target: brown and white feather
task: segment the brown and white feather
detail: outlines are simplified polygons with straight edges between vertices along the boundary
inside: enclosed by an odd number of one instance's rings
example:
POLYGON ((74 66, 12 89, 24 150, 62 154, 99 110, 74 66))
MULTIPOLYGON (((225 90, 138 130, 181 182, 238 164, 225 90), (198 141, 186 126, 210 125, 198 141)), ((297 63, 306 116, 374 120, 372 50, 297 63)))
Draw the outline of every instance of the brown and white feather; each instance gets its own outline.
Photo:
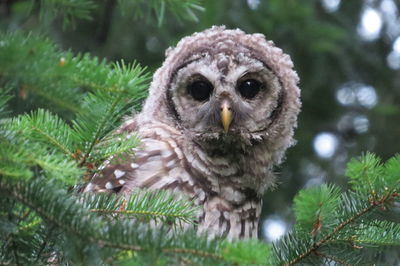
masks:
POLYGON ((128 194, 135 190, 143 188, 172 190, 184 193, 195 200, 195 204, 203 207, 198 219, 198 232, 207 232, 211 235, 222 235, 229 239, 257 237, 259 219, 264 191, 275 183, 273 167, 281 163, 287 148, 294 144, 293 131, 297 124, 297 116, 300 110, 300 91, 297 85, 299 80, 289 56, 285 54, 261 34, 246 34, 240 30, 228 30, 221 26, 209 29, 184 38, 173 48, 169 48, 166 53, 166 60, 154 75, 147 99, 141 113, 129 120, 118 130, 140 135, 141 143, 133 157, 119 162, 110 158, 87 185, 84 191, 109 191, 128 194), (197 101, 188 94, 187 85, 199 76, 208 81, 214 87, 208 101, 197 101), (245 99, 238 93, 237 84, 244 78, 258 79, 265 87, 254 99, 245 99), (218 115, 222 100, 228 100, 233 110, 233 118, 228 132, 225 132, 218 115))

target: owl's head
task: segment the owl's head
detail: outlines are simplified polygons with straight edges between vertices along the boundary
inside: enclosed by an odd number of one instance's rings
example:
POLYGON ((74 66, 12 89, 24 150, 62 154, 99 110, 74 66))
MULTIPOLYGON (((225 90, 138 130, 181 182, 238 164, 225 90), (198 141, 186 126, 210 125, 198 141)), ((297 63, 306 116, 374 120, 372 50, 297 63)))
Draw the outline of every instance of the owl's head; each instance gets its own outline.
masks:
POLYGON ((149 118, 170 125, 183 131, 198 141, 233 140, 241 141, 247 145, 253 145, 258 142, 269 139, 275 142, 282 142, 281 146, 289 146, 292 141, 293 129, 296 125, 297 117, 300 107, 298 83, 298 77, 289 56, 285 54, 270 41, 266 41, 262 34, 246 34, 240 30, 227 30, 223 27, 215 27, 182 39, 175 48, 167 49, 167 57, 163 65, 155 74, 150 90, 150 95, 144 107, 144 113, 151 114, 149 118))

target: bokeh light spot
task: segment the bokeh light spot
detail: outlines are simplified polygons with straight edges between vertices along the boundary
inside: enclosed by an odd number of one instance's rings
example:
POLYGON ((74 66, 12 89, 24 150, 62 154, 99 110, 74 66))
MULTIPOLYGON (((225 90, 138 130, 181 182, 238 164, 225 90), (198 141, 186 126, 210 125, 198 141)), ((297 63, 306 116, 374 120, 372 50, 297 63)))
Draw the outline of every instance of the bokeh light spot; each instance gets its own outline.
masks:
POLYGON ((393 51, 400 54, 400 36, 398 37, 397 37, 393 44, 393 51))
POLYGON ((358 32, 359 34, 363 39, 367 41, 371 41, 375 40, 379 37, 382 27, 383 22, 382 19, 381 14, 375 9, 368 7, 367 7, 362 14, 361 19, 361 21, 358 27, 358 32))
POLYGON ((348 86, 343 86, 337 90, 336 97, 339 103, 343 105, 351 105, 355 104, 356 98, 353 88, 352 88, 348 86))
POLYGON ((370 123, 368 117, 362 114, 353 113, 349 113, 344 115, 343 115, 340 119, 337 124, 337 128, 341 133, 341 134, 345 135, 354 133, 361 134, 368 132, 370 123))
POLYGON ((384 15, 397 15, 397 7, 394 1, 392 0, 382 0, 380 5, 380 9, 386 14, 384 15))
POLYGON ((368 131, 369 127, 369 121, 367 117, 363 115, 357 115, 359 116, 355 116, 353 120, 353 126, 355 131, 360 134, 362 133, 366 133, 368 131))
POLYGON ((394 70, 396 70, 400 69, 400 53, 398 53, 394 51, 391 51, 387 57, 387 63, 390 68, 394 70))
POLYGON ((335 153, 338 146, 338 139, 334 134, 327 132, 323 132, 319 134, 314 138, 313 145, 314 149, 318 156, 322 158, 327 159, 331 158, 335 153))
POLYGON ((356 105, 368 108, 373 108, 377 104, 378 98, 375 88, 371 86, 360 83, 349 82, 338 88, 336 92, 336 98, 338 102, 342 105, 347 106, 356 106, 356 105))
POLYGON ((338 10, 340 6, 341 0, 322 0, 322 4, 324 8, 327 12, 334 12, 338 10))
POLYGON ((160 44, 158 38, 154 36, 151 36, 147 38, 146 43, 146 48, 149 52, 153 52, 154 53, 158 52, 160 48, 160 44))
POLYGON ((375 90, 374 87, 365 85, 357 88, 356 93, 358 103, 362 106, 368 108, 373 108, 377 103, 377 95, 375 90))
POLYGON ((387 57, 387 63, 390 68, 396 70, 400 69, 400 36, 398 36, 393 43, 393 49, 389 54, 387 57))
POLYGON ((287 225, 285 221, 280 218, 276 216, 272 216, 263 221, 263 233, 265 238, 270 242, 275 241, 279 239, 286 233, 287 229, 287 225))
POLYGON ((255 10, 257 9, 260 4, 260 0, 247 0, 247 3, 250 9, 255 10))

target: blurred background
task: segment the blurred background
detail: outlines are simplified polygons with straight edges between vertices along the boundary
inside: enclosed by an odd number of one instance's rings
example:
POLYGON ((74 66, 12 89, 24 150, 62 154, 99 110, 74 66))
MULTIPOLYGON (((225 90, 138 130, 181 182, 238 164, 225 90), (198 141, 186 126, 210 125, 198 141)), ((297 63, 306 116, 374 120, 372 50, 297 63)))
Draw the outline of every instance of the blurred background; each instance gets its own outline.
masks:
MULTIPOLYGON (((241 0, 195 1, 201 8, 196 8, 185 14, 175 14, 168 7, 164 13, 160 13, 160 9, 142 8, 143 13, 136 10, 139 5, 146 5, 143 0, 129 1, 104 0, 95 2, 96 6, 74 19, 66 10, 62 18, 57 14, 47 13, 40 8, 44 1, 0 0, 0 29, 4 31, 20 30, 37 32, 52 39, 63 49, 79 53, 89 53, 111 62, 122 59, 126 62, 136 61, 153 72, 163 63, 165 49, 175 44, 183 37, 197 31, 201 31, 213 25, 225 25, 229 28, 240 28, 249 33, 260 32, 291 56, 301 80, 302 99, 303 105, 296 134, 297 145, 287 151, 287 159, 276 171, 280 181, 274 191, 268 191, 265 196, 259 236, 269 241, 277 239, 290 229, 294 221, 291 209, 292 201, 299 189, 330 181, 346 188, 345 166, 349 159, 366 151, 371 151, 386 159, 397 153, 400 147, 400 3, 396 0, 354 0, 350 1, 332 0, 311 0, 307 1, 285 0, 241 0)), ((19 112, 28 111, 19 103, 19 112)))

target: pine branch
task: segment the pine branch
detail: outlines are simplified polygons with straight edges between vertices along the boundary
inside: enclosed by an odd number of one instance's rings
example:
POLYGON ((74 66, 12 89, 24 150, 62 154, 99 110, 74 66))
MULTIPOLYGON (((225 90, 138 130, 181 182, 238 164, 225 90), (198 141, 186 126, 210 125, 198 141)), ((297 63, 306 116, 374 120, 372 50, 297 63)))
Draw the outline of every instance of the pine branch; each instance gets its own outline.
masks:
POLYGON ((140 141, 139 137, 130 133, 121 133, 117 134, 113 132, 113 133, 108 135, 104 137, 102 141, 95 145, 90 156, 90 161, 103 161, 109 158, 117 158, 123 160, 122 156, 126 156, 130 154, 133 155, 133 149, 139 145, 140 141))
POLYGON ((397 155, 389 159, 385 164, 384 177, 382 187, 383 185, 383 190, 388 194, 386 195, 391 195, 395 193, 399 193, 400 181, 400 154, 397 155))
POLYGON ((322 185, 322 186, 300 191, 294 200, 294 211, 296 215, 297 227, 315 236, 320 234, 327 230, 331 229, 333 225, 337 222, 337 214, 335 210, 340 205, 340 189, 333 185, 322 185))
POLYGON ((68 92, 62 91, 58 89, 60 85, 59 83, 56 88, 51 91, 47 90, 45 86, 41 87, 37 87, 30 85, 31 83, 26 84, 22 83, 20 87, 15 89, 20 91, 19 92, 20 97, 25 101, 29 96, 32 92, 32 98, 42 106, 51 107, 48 105, 55 105, 52 107, 58 111, 64 110, 75 113, 80 111, 79 106, 76 104, 81 101, 75 97, 83 93, 79 88, 73 88, 68 92), (66 97, 64 98, 56 98, 58 97, 66 97), (58 110, 57 109, 62 109, 58 110))
POLYGON ((370 153, 367 153, 358 160, 354 158, 350 161, 346 170, 346 175, 350 178, 349 182, 353 187, 357 191, 364 193, 370 196, 372 200, 376 200, 377 194, 380 192, 375 190, 380 188, 379 184, 384 176, 384 167, 381 162, 380 158, 375 155, 370 153))
MULTIPOLYGON (((74 129, 78 138, 83 145, 80 148, 83 154, 80 160, 80 165, 84 165, 91 156, 96 157, 96 153, 92 154, 97 144, 107 141, 107 137, 112 130, 116 128, 116 124, 124 115, 128 113, 131 109, 141 98, 145 94, 141 94, 144 90, 144 83, 147 81, 148 77, 138 65, 127 65, 122 62, 115 65, 115 71, 111 72, 109 76, 109 80, 116 83, 116 87, 112 87, 112 92, 108 91, 98 91, 93 94, 89 93, 85 98, 83 103, 82 110, 73 122, 74 129), (117 87, 125 83, 127 87, 117 87)), ((127 141, 124 150, 127 151, 128 147, 132 147, 132 142, 135 142, 135 138, 130 141, 127 141)))
POLYGON ((75 21, 78 19, 91 20, 91 13, 96 7, 95 3, 91 0, 81 0, 77 1, 71 0, 40 0, 40 15, 41 19, 45 19, 50 21, 54 19, 55 17, 60 16, 63 18, 64 23, 64 27, 71 24, 75 27, 75 21))
POLYGON ((0 192, 2 199, 2 206, 0 209, 1 224, 0 229, 0 241, 1 245, 0 250, 0 261, 7 261, 12 262, 17 256, 19 263, 24 264, 27 256, 35 253, 35 250, 39 245, 41 238, 42 228, 39 226, 41 221, 30 209, 16 204, 12 205, 3 205, 7 198, 5 198, 3 193, 0 192), (3 216, 5 212, 9 212, 7 216, 3 216), (7 222, 8 226, 5 226, 7 222))
POLYGON ((386 246, 400 247, 400 224, 392 222, 384 221, 379 221, 375 220, 370 222, 368 221, 363 221, 360 226, 358 226, 357 230, 351 230, 351 232, 346 232, 340 235, 336 239, 339 241, 345 241, 354 245, 365 247, 373 247, 378 248, 386 246))
POLYGON ((48 106, 52 105, 76 112, 78 108, 82 92, 78 84, 72 84, 68 77, 69 73, 64 73, 65 68, 59 63, 60 59, 71 53, 60 52, 51 41, 31 35, 26 36, 17 33, 9 34, 0 33, 0 37, 3 41, 3 45, 0 48, 0 73, 4 82, 9 81, 9 87, 19 91, 18 95, 24 100, 32 97, 40 103, 48 106))
MULTIPOLYGON (((373 213, 380 209, 387 210, 393 202, 399 200, 399 183, 397 178, 399 174, 394 171, 398 169, 400 162, 399 155, 385 164, 381 163, 379 158, 371 154, 367 154, 359 160, 353 160, 349 163, 347 172, 351 179, 355 192, 343 193, 339 199, 337 190, 324 186, 301 191, 295 200, 295 208, 298 221, 294 231, 278 244, 290 250, 286 252, 279 252, 279 246, 274 247, 278 257, 288 265, 293 265, 301 262, 314 254, 321 253, 321 249, 328 245, 337 243, 346 239, 354 244, 357 239, 361 239, 372 242, 386 239, 382 236, 378 237, 381 232, 374 226, 366 223, 373 213), (384 186, 391 184, 391 190, 384 186), (306 235, 311 234, 312 238, 306 235), (354 240, 350 241, 349 236, 354 240)), ((397 245, 391 234, 398 234, 398 224, 382 223, 383 229, 388 232, 387 243, 397 245)), ((323 253, 329 257, 334 255, 323 253)))
MULTIPOLYGON (((0 51, 0 74, 4 81, 8 82, 9 87, 19 91, 20 98, 25 101, 32 98, 39 105, 51 107, 55 110, 59 109, 71 111, 75 113, 81 111, 82 98, 86 95, 85 91, 109 93, 115 92, 127 94, 120 100, 128 100, 127 106, 137 106, 146 95, 145 90, 149 76, 144 69, 136 64, 124 64, 123 62, 114 64, 107 64, 104 60, 100 62, 97 58, 86 55, 79 55, 75 56, 70 52, 62 52, 50 41, 42 37, 30 35, 26 36, 20 33, 6 34, 0 33, 0 37, 3 41, 0 51)), ((86 108, 81 112, 88 112, 86 108)))
MULTIPOLYGON (((129 112, 129 104, 126 104, 123 100, 125 96, 122 92, 118 94, 112 93, 99 93, 95 95, 90 94, 86 97, 84 106, 82 111, 73 122, 73 128, 80 143, 81 143, 80 148, 82 155, 80 159, 80 165, 84 165, 92 155, 93 150, 98 143, 100 146, 103 141, 110 141, 106 138, 112 130, 117 126, 117 121, 121 120, 122 116, 129 112)), ((131 142, 127 142, 128 146, 130 146, 131 142)))
POLYGON ((198 208, 194 207, 193 202, 182 196, 166 191, 137 191, 129 195, 127 199, 111 194, 100 195, 86 194, 82 194, 82 203, 93 212, 103 214, 117 214, 129 217, 148 217, 147 221, 151 220, 158 221, 158 220, 163 223, 175 225, 183 223, 193 224, 193 222, 197 217, 198 208))
POLYGON ((11 89, 10 88, 4 89, 6 88, 0 88, 0 119, 6 117, 7 113, 7 104, 12 97, 9 94, 9 93, 11 89))
POLYGON ((6 138, 4 136, 0 136, 0 143, 1 147, 0 152, 0 174, 4 176, 12 177, 16 179, 27 179, 32 177, 33 175, 32 171, 29 169, 31 165, 27 162, 26 156, 22 148, 23 143, 20 147, 11 142, 6 138))
POLYGON ((332 262, 339 263, 345 266, 350 266, 350 264, 349 264, 343 260, 335 256, 328 255, 317 251, 313 252, 318 256, 324 257, 325 258, 329 260, 329 262, 332 262))
MULTIPOLYGON (((203 12, 204 10, 199 0, 187 0, 183 1, 177 0, 148 0, 137 0, 133 1, 125 0, 118 0, 119 9, 122 14, 138 19, 142 19, 145 17, 155 17, 159 27, 164 23, 167 12, 174 15, 179 20, 188 20, 198 22, 197 12, 203 12)), ((42 23, 49 26, 57 17, 62 19, 64 28, 70 26, 74 28, 78 20, 92 20, 92 14, 95 13, 100 5, 92 0, 82 0, 78 1, 72 0, 40 0, 32 3, 31 11, 39 11, 39 17, 42 23)))
MULTIPOLYGON (((174 261, 189 261, 194 264, 204 260, 222 263, 247 263, 284 264, 289 265, 323 259, 346 264, 347 258, 343 259, 338 252, 346 252, 351 256, 363 247, 399 246, 400 227, 396 222, 380 221, 374 216, 379 210, 387 212, 394 210, 393 202, 399 203, 400 169, 400 155, 384 163, 376 156, 368 153, 360 158, 351 160, 347 171, 353 191, 343 194, 335 186, 325 186, 301 191, 294 201, 297 223, 294 230, 272 248, 259 242, 254 243, 242 241, 229 243, 217 239, 211 240, 192 231, 178 233, 172 226, 181 223, 193 224, 197 215, 192 203, 171 194, 143 192, 134 193, 127 200, 111 195, 77 195, 66 193, 65 184, 76 184, 83 171, 82 166, 96 165, 106 158, 132 153, 138 142, 136 135, 113 133, 122 117, 140 102, 146 94, 145 89, 148 77, 141 67, 124 63, 108 64, 88 55, 78 55, 58 50, 52 42, 39 37, 16 34, 0 34, 2 40, 0 50, 0 74, 7 88, 18 90, 19 100, 32 100, 56 109, 72 111, 75 118, 71 125, 48 111, 40 110, 12 119, 0 119, 0 223, 5 223, 9 228, 0 228, 7 238, 1 248, 6 254, 0 254, 0 259, 21 264, 34 261, 43 263, 45 249, 64 257, 70 265, 72 255, 64 250, 67 240, 76 239, 95 250, 103 263, 109 253, 115 254, 124 250, 136 251, 134 259, 156 254, 158 258, 174 261), (147 225, 148 220, 162 223, 154 227, 147 225), (53 227, 57 238, 50 237, 53 227), (60 182, 47 182, 56 178, 60 182)), ((156 15, 159 23, 163 22, 167 10, 193 16, 194 1, 141 1, 137 4, 149 7, 156 15)), ((49 4, 49 8, 59 9, 70 4, 70 9, 66 8, 66 14, 75 8, 84 10, 75 17, 87 18, 90 8, 84 5, 92 1, 43 1, 42 4, 49 4)), ((9 97, 7 91, 0 91, 0 112, 4 112, 9 97)))
POLYGON ((209 258, 213 259, 222 260, 224 259, 223 256, 217 255, 213 253, 207 252, 202 251, 194 249, 175 248, 167 248, 162 250, 167 253, 182 254, 187 254, 205 258, 209 258))
MULTIPOLYGON (((381 207, 382 205, 392 201, 390 198, 385 196, 378 202, 373 202, 368 206, 360 210, 334 228, 330 233, 323 237, 320 241, 313 243, 311 247, 304 252, 300 254, 289 262, 285 263, 285 265, 293 265, 303 260, 307 257, 318 251, 326 243, 331 240, 336 240, 337 235, 348 226, 352 224, 362 217, 370 213, 376 209, 381 207)), ((359 228, 358 231, 364 228, 359 228)), ((354 230, 349 231, 354 233, 354 230)), ((339 240, 341 240, 339 236, 339 240)))
POLYGON ((96 143, 100 142, 103 137, 107 134, 114 128, 114 123, 125 113, 121 113, 122 109, 120 105, 123 97, 122 93, 113 99, 109 99, 109 95, 94 95, 88 98, 87 106, 93 108, 90 113, 81 113, 77 120, 74 121, 75 129, 82 138, 82 142, 87 143, 84 154, 79 164, 82 165, 86 162, 92 151, 96 143), (104 112, 100 112, 96 115, 97 111, 101 108, 104 112), (95 108, 96 113, 92 111, 95 108), (100 120, 95 119, 100 117, 100 120))
POLYGON ((277 265, 279 264, 272 255, 272 245, 253 239, 254 240, 245 240, 233 242, 225 242, 221 248, 221 253, 226 261, 234 263, 241 265, 247 265, 251 264, 258 265, 277 265))
POLYGON ((284 265, 288 266, 290 265, 294 265, 304 259, 308 256, 318 251, 318 249, 339 232, 347 226, 363 215, 367 213, 377 206, 371 205, 370 206, 362 210, 354 215, 347 220, 343 222, 333 229, 333 231, 319 241, 313 244, 313 246, 292 260, 284 264, 284 265))
POLYGON ((44 239, 38 251, 36 257, 36 261, 35 259, 34 263, 38 263, 41 258, 41 256, 43 252, 48 244, 50 236, 54 233, 55 226, 51 226, 49 230, 44 238, 44 239))
POLYGON ((122 14, 126 14, 130 16, 133 12, 135 18, 141 18, 145 17, 145 13, 148 16, 154 14, 158 23, 158 27, 162 25, 165 19, 167 10, 168 11, 173 14, 177 19, 181 19, 190 20, 196 22, 199 20, 195 12, 201 12, 205 10, 200 4, 200 0, 186 0, 188 1, 172 0, 167 1, 159 0, 152 0, 148 1, 144 0, 131 1, 127 0, 119 0, 119 3, 122 14))
MULTIPOLYGON (((3 129, 0 132, 3 136, 0 136, 0 173, 7 177, 11 177, 16 180, 21 179, 31 179, 34 175, 34 171, 38 170, 37 166, 49 177, 58 179, 60 181, 67 184, 74 184, 78 178, 82 175, 83 171, 77 167, 76 161, 55 150, 49 150, 49 146, 32 141, 19 131, 16 131, 15 123, 8 123, 3 125, 3 129)), ((22 128, 17 129, 22 131, 22 128)))
POLYGON ((124 100, 132 100, 136 104, 140 103, 147 95, 146 89, 149 78, 149 73, 146 72, 146 68, 142 68, 137 63, 128 64, 123 61, 110 64, 107 64, 105 60, 99 61, 99 59, 88 54, 74 56, 68 53, 64 59, 64 67, 69 68, 76 68, 71 77, 72 80, 83 87, 88 88, 93 92, 109 92, 118 94, 125 93, 124 100), (134 99, 129 99, 133 96, 134 99))
POLYGON ((48 111, 41 109, 33 112, 29 115, 20 116, 12 120, 10 124, 12 129, 34 142, 38 142, 44 145, 50 145, 59 150, 69 157, 73 158, 73 152, 76 146, 76 140, 73 140, 74 134, 69 126, 57 116, 52 114, 48 111))
MULTIPOLYGON (((211 240, 204 236, 200 236, 193 230, 171 234, 168 226, 152 227, 146 224, 137 222, 131 219, 125 219, 123 215, 118 219, 108 220, 90 211, 91 207, 105 205, 115 207, 122 200, 114 196, 97 194, 80 196, 79 198, 68 194, 63 190, 57 189, 53 182, 44 182, 44 180, 36 180, 29 183, 23 182, 12 182, 0 177, 0 192, 20 202, 41 217, 50 227, 54 226, 64 234, 77 236, 80 240, 77 242, 90 242, 92 247, 97 247, 105 252, 105 248, 136 251, 140 254, 157 251, 161 255, 174 259, 189 255, 194 263, 204 263, 207 259, 215 262, 252 263, 264 260, 267 246, 259 242, 254 241, 241 244, 225 242, 215 239, 211 240)), ((159 204, 169 205, 171 202, 161 202, 166 192, 158 192, 152 195, 148 192, 140 192, 142 203, 146 205, 145 201, 160 200, 159 204)), ((36 254, 42 250, 46 236, 42 242, 38 242, 36 254)))
POLYGON ((0 190, 5 191, 9 195, 34 211, 42 217, 48 222, 56 226, 66 232, 71 233, 87 241, 93 242, 100 246, 138 251, 149 251, 149 246, 160 245, 161 251, 167 253, 177 253, 190 254, 202 257, 213 257, 211 252, 206 251, 210 249, 210 244, 206 239, 202 241, 198 239, 194 241, 193 234, 183 237, 179 235, 166 234, 165 228, 153 229, 144 224, 138 224, 129 219, 124 219, 120 221, 116 220, 108 222, 95 214, 91 213, 89 209, 78 203, 77 199, 69 196, 64 192, 60 190, 54 190, 54 184, 47 184, 42 181, 33 181, 28 184, 23 182, 11 183, 2 177, 0 180, 0 190))
MULTIPOLYGON (((16 148, 9 147, 8 153, 15 165, 19 161, 19 165, 28 162, 30 166, 34 162, 54 174, 63 167, 67 169, 77 169, 70 164, 62 163, 59 169, 49 161, 55 150, 62 151, 69 159, 78 160, 83 167, 89 159, 90 164, 96 164, 109 157, 133 153, 132 148, 138 144, 138 140, 134 135, 122 142, 118 138, 126 136, 110 134, 112 130, 116 128, 123 115, 127 114, 134 107, 146 96, 145 87, 149 77, 138 64, 127 64, 123 62, 110 65, 103 61, 99 63, 97 58, 93 58, 87 55, 74 57, 71 52, 60 52, 50 41, 31 36, 25 37, 18 34, 5 35, 5 44, 0 49, 0 73, 8 80, 19 80, 26 85, 21 89, 25 98, 30 97, 32 92, 49 99, 59 108, 66 107, 78 114, 74 121, 72 129, 57 116, 45 111, 41 110, 16 118, 11 122, 13 131, 22 136, 26 137, 27 143, 21 146, 28 151, 30 143, 34 145, 41 143, 52 151, 50 156, 44 156, 43 148, 38 149, 42 152, 40 157, 30 157, 19 148, 18 154, 24 158, 31 158, 24 161, 11 154, 12 149, 16 152, 16 148), (85 93, 79 87, 92 90, 94 93, 85 93)), ((1 167, 0 172, 9 176, 14 174, 27 177, 31 175, 25 166, 20 168, 25 170, 16 173, 18 167, 11 167, 6 164, 1 167)), ((11 141, 9 146, 18 144, 11 141)), ((59 162, 66 160, 58 157, 59 162)))

